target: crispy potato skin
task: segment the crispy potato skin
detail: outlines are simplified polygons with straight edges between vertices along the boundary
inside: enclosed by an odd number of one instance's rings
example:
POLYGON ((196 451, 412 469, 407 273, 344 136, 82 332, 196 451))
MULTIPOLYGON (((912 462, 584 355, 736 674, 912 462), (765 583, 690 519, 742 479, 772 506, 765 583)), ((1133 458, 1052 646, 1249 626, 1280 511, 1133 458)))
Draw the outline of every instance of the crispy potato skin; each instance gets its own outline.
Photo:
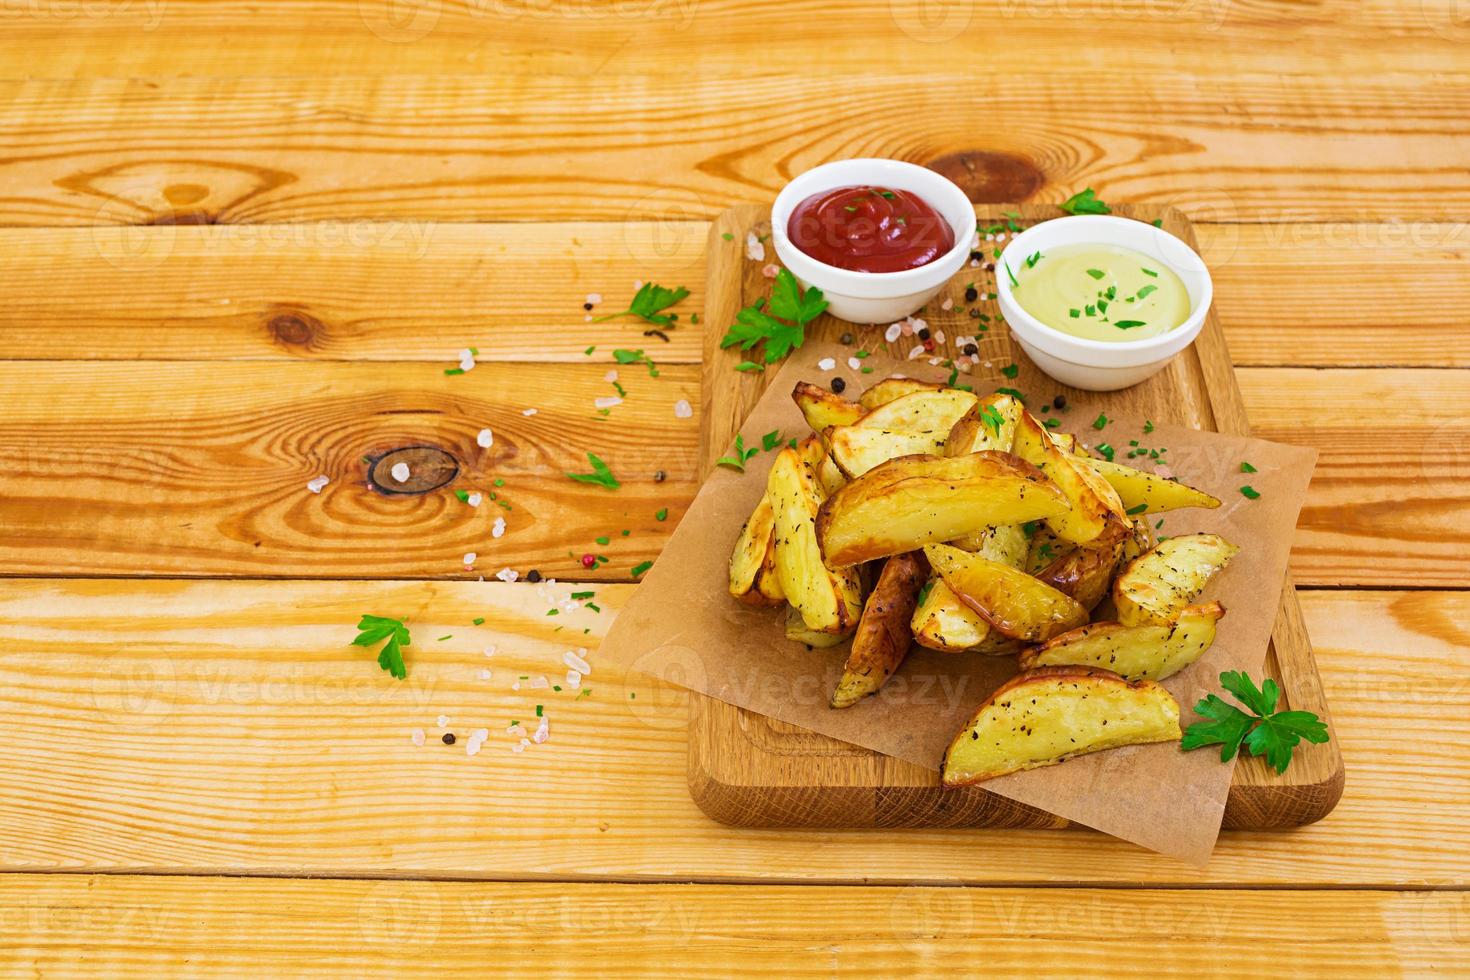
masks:
POLYGON ((934 431, 899 431, 855 426, 830 427, 823 434, 834 462, 846 479, 857 478, 888 460, 909 455, 938 453, 943 444, 943 433, 934 431))
POLYGON ((820 433, 832 426, 851 425, 864 415, 865 410, 860 406, 824 388, 805 382, 798 382, 791 395, 814 433, 820 433))
POLYGON ((818 632, 845 633, 855 626, 861 611, 861 586, 855 569, 831 570, 823 563, 815 533, 816 516, 824 498, 811 460, 812 448, 800 446, 781 450, 774 461, 768 478, 767 491, 774 512, 775 568, 781 589, 788 601, 800 611, 807 627, 818 632))
POLYGON ((952 458, 918 455, 889 460, 850 482, 823 504, 817 520, 817 534, 825 560, 833 569, 913 550, 927 543, 945 541, 999 524, 1017 524, 1062 512, 1067 505, 1064 495, 1034 468, 1007 454, 988 452, 952 458))
POLYGON ((924 553, 932 568, 941 575, 946 583, 959 599, 990 623, 993 629, 1011 638, 1039 642, 1086 623, 1088 613, 1077 601, 1018 569, 942 544, 925 546, 924 553))
POLYGON ((1123 541, 1119 541, 1093 546, 1080 546, 1057 558, 1035 575, 1038 579, 1074 599, 1090 612, 1108 592, 1123 549, 1123 541))
POLYGON ((1119 622, 1126 625, 1171 624, 1180 612, 1200 595, 1208 583, 1240 549, 1216 534, 1193 534, 1169 538, 1127 565, 1113 583, 1112 597, 1119 622))
POLYGON ((1163 680, 1191 665, 1207 651, 1214 641, 1217 623, 1224 617, 1225 609, 1218 601, 1184 608, 1175 624, 1168 625, 1125 626, 1116 622, 1095 622, 1055 637, 1043 644, 1023 651, 1018 660, 1022 671, 1041 666, 1068 665, 1096 667, 1111 670, 1129 680, 1163 680))
POLYGON ((1017 675, 997 689, 956 736, 944 755, 942 781, 946 787, 970 785, 1008 773, 1052 765, 1075 756, 1124 745, 1176 740, 1180 738, 1178 702, 1163 688, 1152 681, 1129 682, 1109 671, 1077 666, 1040 667, 1017 675))
POLYGON ((938 391, 944 386, 912 379, 889 378, 878 382, 860 395, 859 404, 864 411, 871 411, 904 395, 919 391, 938 391))
POLYGON ((1220 507, 1221 502, 1218 498, 1185 484, 1114 462, 1098 458, 1089 458, 1086 463, 1108 482, 1118 494, 1126 511, 1147 514, 1191 507, 1211 509, 1220 507), (1144 510, 1135 511, 1140 505, 1144 510))
POLYGON ((928 574, 927 566, 919 554, 913 552, 891 557, 886 561, 875 586, 865 605, 842 676, 832 696, 832 708, 848 707, 878 690, 901 664, 913 642, 910 624, 919 592, 928 574))

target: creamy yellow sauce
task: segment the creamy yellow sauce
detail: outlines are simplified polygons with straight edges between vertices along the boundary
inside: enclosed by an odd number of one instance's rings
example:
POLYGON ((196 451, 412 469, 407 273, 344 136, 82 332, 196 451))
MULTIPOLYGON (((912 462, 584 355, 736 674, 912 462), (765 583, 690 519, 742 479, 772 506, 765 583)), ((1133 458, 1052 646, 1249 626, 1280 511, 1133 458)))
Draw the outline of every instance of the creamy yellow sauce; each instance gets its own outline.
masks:
POLYGON ((1190 315, 1190 302, 1187 290, 1176 273, 1158 261, 1136 251, 1116 245, 1070 244, 1035 253, 1010 271, 1014 276, 1012 295, 1022 308, 1049 327, 1081 338, 1117 342, 1137 340, 1160 335, 1180 326, 1190 315))

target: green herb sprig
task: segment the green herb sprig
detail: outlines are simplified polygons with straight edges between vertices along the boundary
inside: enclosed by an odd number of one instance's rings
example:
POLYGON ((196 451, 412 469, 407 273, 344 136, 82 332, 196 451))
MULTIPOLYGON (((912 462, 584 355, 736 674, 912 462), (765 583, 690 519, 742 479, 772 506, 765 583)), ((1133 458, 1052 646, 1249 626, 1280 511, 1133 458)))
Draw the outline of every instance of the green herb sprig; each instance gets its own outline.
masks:
MULTIPOLYGON (((783 268, 778 271, 769 302, 763 298, 737 312, 736 321, 728 330, 720 345, 722 349, 737 345, 743 351, 747 351, 763 343, 762 358, 765 364, 775 364, 804 343, 806 325, 826 310, 828 303, 820 290, 814 287, 803 290, 790 271, 783 268)), ((756 366, 751 361, 741 362, 747 371, 756 366)))
POLYGON ((1209 745, 1221 745, 1221 762, 1232 760, 1243 744, 1250 756, 1263 756, 1278 773, 1284 773, 1291 761, 1294 748, 1303 740, 1313 743, 1326 743, 1329 737, 1326 725, 1313 713, 1305 711, 1275 711, 1281 690, 1273 679, 1266 677, 1259 689, 1245 672, 1223 672, 1219 678, 1221 686, 1255 714, 1249 714, 1212 693, 1195 705, 1195 711, 1212 720, 1193 723, 1185 732, 1180 747, 1186 752, 1209 745))
POLYGON ((589 473, 565 473, 570 479, 580 482, 599 485, 614 490, 618 489, 621 484, 606 463, 594 454, 588 451, 587 456, 593 472, 589 473))
POLYGON ((406 679, 406 668, 401 649, 411 644, 410 632, 401 620, 364 614, 357 625, 359 633, 351 644, 363 647, 370 647, 385 640, 377 658, 379 666, 399 680, 406 679))
POLYGON ((628 315, 636 316, 650 323, 666 328, 671 325, 676 316, 660 312, 689 296, 689 290, 682 286, 672 289, 660 286, 652 282, 646 282, 637 292, 626 310, 597 317, 592 322, 600 322, 628 315))
POLYGON ((1098 198, 1091 187, 1087 187, 1082 191, 1074 195, 1061 205, 1061 209, 1072 215, 1087 214, 1111 214, 1111 209, 1105 202, 1098 198))

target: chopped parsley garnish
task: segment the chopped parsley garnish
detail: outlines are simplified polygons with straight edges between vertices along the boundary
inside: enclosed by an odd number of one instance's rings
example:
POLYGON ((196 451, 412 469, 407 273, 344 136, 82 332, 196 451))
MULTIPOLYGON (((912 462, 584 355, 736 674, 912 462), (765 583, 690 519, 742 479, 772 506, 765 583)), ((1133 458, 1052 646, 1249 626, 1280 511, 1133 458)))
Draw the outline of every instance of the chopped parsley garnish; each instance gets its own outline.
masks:
POLYGON ((627 310, 594 318, 594 322, 600 322, 627 315, 632 315, 659 326, 668 327, 672 324, 674 316, 660 312, 689 296, 689 292, 683 285, 675 289, 669 289, 648 281, 636 293, 627 310))
POLYGON ((651 568, 653 563, 650 561, 645 561, 633 567, 631 573, 632 577, 637 578, 651 568))
POLYGON ((1105 414, 1100 413, 1098 417, 1093 421, 1092 426, 1094 429, 1102 431, 1111 420, 1105 415, 1105 414))
POLYGON ((1120 320, 1113 323, 1117 328, 1126 330, 1146 325, 1146 321, 1136 320, 1120 320))
POLYGON ((668 513, 668 508, 660 508, 655 514, 656 520, 662 522, 666 520, 668 513))
POLYGON ((1051 417, 1044 420, 1044 426, 1048 429, 1054 429, 1059 428, 1061 424, 1060 419, 1053 417, 1051 417))
POLYGON ((764 366, 747 360, 739 363, 735 366, 735 371, 750 372, 760 372, 764 370, 764 366))
POLYGON ((721 237, 726 241, 731 241, 734 239, 734 235, 729 232, 724 232, 721 237))
POLYGON ((925 582, 920 591, 917 598, 917 603, 920 607, 924 604, 934 585, 935 579, 931 578, 925 582))
POLYGON ((1024 405, 1025 403, 1025 397, 1021 392, 1013 388, 1005 387, 996 388, 996 393, 1009 395, 1019 401, 1024 405))
POLYGON ((743 473, 745 468, 745 463, 760 450, 753 447, 747 449, 744 444, 742 434, 736 434, 733 448, 734 454, 721 457, 717 462, 717 465, 725 465, 733 468, 743 473))
POLYGON ((618 489, 621 485, 608 466, 599 457, 588 451, 587 457, 592 467, 593 473, 570 473, 564 474, 574 480, 580 482, 600 485, 609 489, 618 489))
POLYGON ((1219 677, 1221 685, 1253 714, 1249 714, 1212 693, 1196 704, 1195 711, 1211 720, 1193 723, 1185 732, 1180 744, 1182 750, 1189 751, 1208 745, 1221 745, 1221 762, 1232 760, 1243 744, 1249 755, 1262 756, 1280 775, 1289 767, 1295 747, 1303 740, 1318 744, 1328 742, 1329 735, 1325 724, 1313 713, 1305 711, 1275 711, 1281 690, 1273 679, 1266 678, 1259 689, 1245 672, 1224 672, 1219 677))
POLYGON ((469 495, 468 491, 461 489, 457 489, 453 493, 459 501, 463 503, 468 503, 469 495))
POLYGON ((1081 309, 1073 308, 1069 310, 1070 317, 1075 318, 1079 318, 1081 315, 1081 309))
POLYGON ((1245 473, 1253 473, 1258 471, 1251 463, 1242 461, 1240 464, 1240 472, 1245 473))
POLYGON ((486 620, 482 617, 477 617, 472 620, 472 624, 476 626, 482 625, 486 620))
POLYGON ((642 350, 617 349, 612 352, 616 363, 623 365, 629 365, 643 363, 648 365, 650 376, 658 377, 659 373, 655 364, 642 350))
POLYGON ((1107 461, 1111 462, 1114 460, 1115 450, 1111 444, 1105 442, 1098 444, 1095 448, 1107 461))
POLYGON ((1019 366, 1013 363, 1001 369, 1001 373, 1006 377, 1010 379, 1014 379, 1018 376, 1019 370, 1019 366))
POLYGON ((783 440, 779 429, 767 433, 762 436, 762 448, 768 452, 773 450, 782 444, 783 440))
POLYGON ((607 535, 597 536, 594 540, 599 546, 606 546, 610 543, 610 539, 607 535))
POLYGON ((1251 486, 1246 485, 1239 488, 1241 494, 1248 499, 1254 500, 1259 498, 1261 494, 1251 486))
POLYGON ((1136 300, 1143 300, 1149 295, 1157 290, 1157 286, 1150 284, 1146 284, 1138 289, 1136 296, 1136 300))
POLYGON ((1085 271, 1088 275, 1096 280, 1101 280, 1105 275, 1105 271, 1093 268, 1090 268, 1085 271))
POLYGON ((1034 268, 1036 264, 1042 257, 1042 253, 1038 251, 1033 253, 1025 259, 1025 264, 1027 268, 1034 268))
POLYGON ((410 634, 402 620, 364 614, 357 625, 359 632, 352 645, 368 647, 385 640, 377 658, 379 666, 399 680, 406 678, 406 669, 401 649, 411 644, 410 634))
POLYGON ((993 431, 994 435, 999 438, 1002 426, 1005 421, 1004 416, 992 405, 987 405, 980 411, 979 420, 993 431))
POLYGON ((790 271, 783 268, 778 271, 769 304, 762 298, 737 313, 736 320, 720 343, 722 349, 738 345, 743 352, 763 343, 763 361, 767 364, 777 363, 805 341, 804 327, 827 309, 827 301, 816 287, 803 290, 790 271))
POLYGON ((1145 513, 1149 505, 1145 502, 1136 505, 1126 510, 1126 514, 1131 515, 1129 516, 1145 513))
POLYGON ((1090 186, 1074 195, 1061 205, 1062 210, 1074 215, 1083 214, 1108 214, 1112 211, 1105 202, 1097 198, 1095 192, 1090 186))
POLYGON ((570 598, 576 600, 589 599, 594 597, 595 593, 594 591, 583 591, 581 592, 574 592, 570 594, 570 598))
MULTIPOLYGON (((1005 267, 1011 286, 1015 287, 1019 285, 1018 281, 1015 276, 1008 263, 1003 263, 1005 267)), ((995 252, 995 257, 999 257, 1000 253, 1000 249, 997 248, 995 252)))
POLYGON ((1155 427, 1153 421, 1146 420, 1143 427, 1144 434, 1148 434, 1153 432, 1155 427))

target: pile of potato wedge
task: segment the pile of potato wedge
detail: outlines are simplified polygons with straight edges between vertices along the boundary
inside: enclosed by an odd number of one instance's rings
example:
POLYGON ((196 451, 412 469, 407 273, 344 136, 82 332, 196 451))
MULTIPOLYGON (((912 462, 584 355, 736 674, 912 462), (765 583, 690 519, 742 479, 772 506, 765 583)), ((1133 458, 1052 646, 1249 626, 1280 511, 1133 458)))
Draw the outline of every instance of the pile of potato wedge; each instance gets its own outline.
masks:
POLYGON ((1197 602, 1206 586, 1239 549, 1216 534, 1192 534, 1156 540, 1147 515, 1188 507, 1217 508, 1219 499, 1178 481, 1089 455, 1073 436, 1052 432, 1009 393, 977 396, 968 391, 893 376, 872 386, 855 403, 814 384, 799 383, 792 394, 813 432, 773 460, 765 494, 739 535, 728 567, 731 596, 753 606, 785 606, 787 638, 816 649, 852 642, 831 706, 846 708, 877 691, 900 666, 913 643, 946 653, 1016 657, 1019 672, 992 694, 950 744, 942 767, 945 786, 964 785, 1103 749, 1180 738, 1178 702, 1157 682, 1191 665, 1209 649, 1225 610, 1219 602, 1197 602))

